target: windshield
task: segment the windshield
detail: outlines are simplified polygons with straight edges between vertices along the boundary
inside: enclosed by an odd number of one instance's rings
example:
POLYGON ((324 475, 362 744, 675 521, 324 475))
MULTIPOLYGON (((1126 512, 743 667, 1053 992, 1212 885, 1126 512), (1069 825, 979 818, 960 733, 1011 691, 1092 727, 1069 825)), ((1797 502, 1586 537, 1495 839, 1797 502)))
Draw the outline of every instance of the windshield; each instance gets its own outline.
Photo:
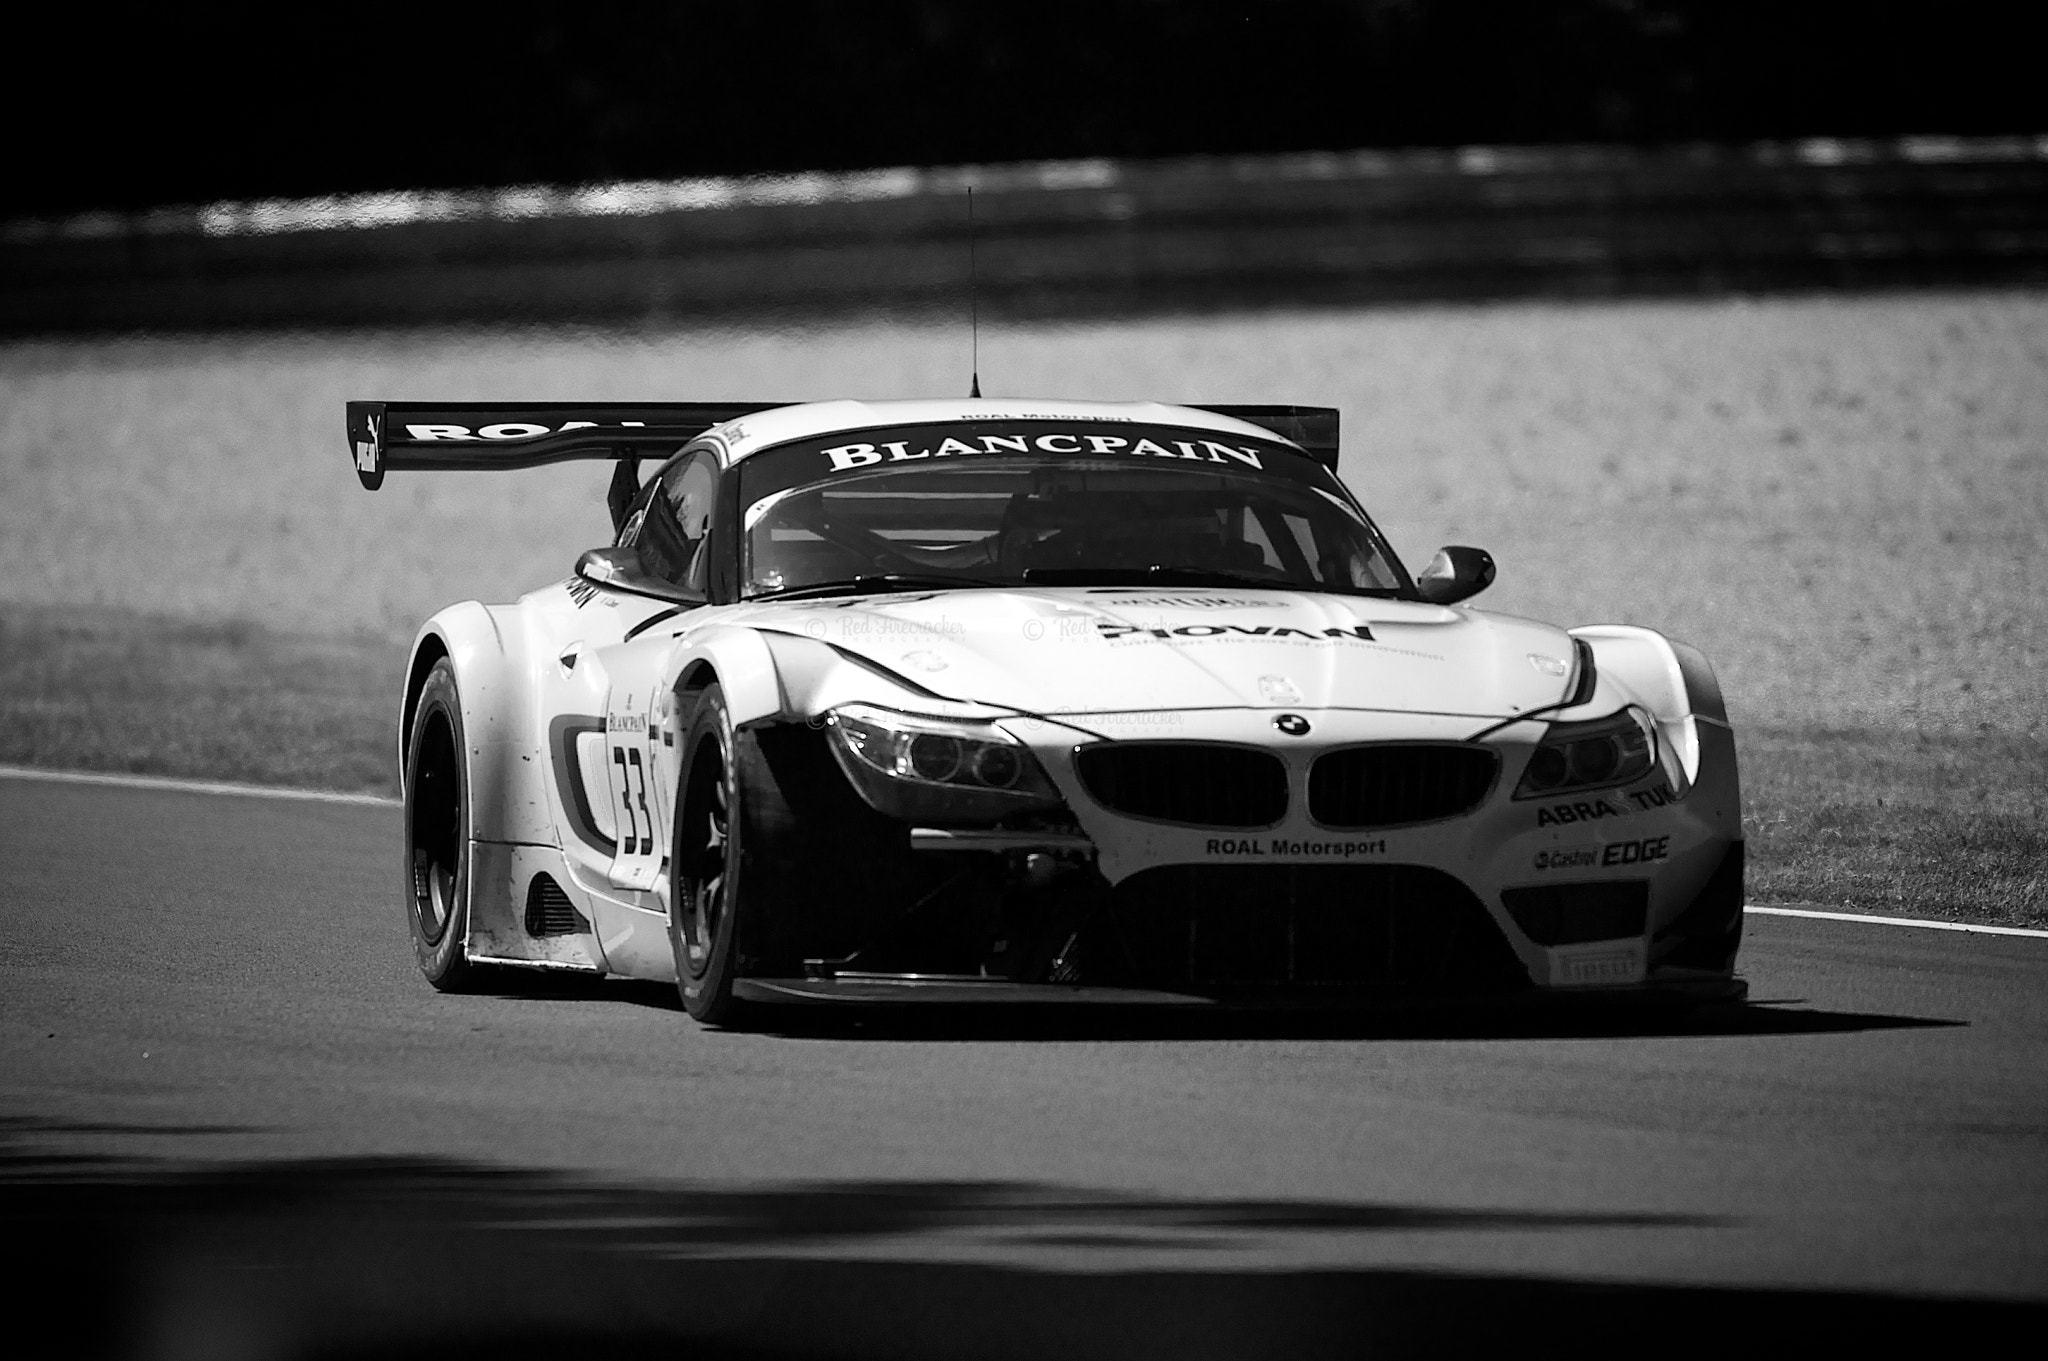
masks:
POLYGON ((745 595, 972 586, 1247 585, 1366 595, 1398 595, 1404 578, 1375 529, 1349 504, 1332 473, 1296 450, 1198 431, 1158 430, 1121 423, 1100 434, 1066 429, 996 432, 992 425, 861 432, 862 442, 816 442, 757 454, 741 464, 745 595))

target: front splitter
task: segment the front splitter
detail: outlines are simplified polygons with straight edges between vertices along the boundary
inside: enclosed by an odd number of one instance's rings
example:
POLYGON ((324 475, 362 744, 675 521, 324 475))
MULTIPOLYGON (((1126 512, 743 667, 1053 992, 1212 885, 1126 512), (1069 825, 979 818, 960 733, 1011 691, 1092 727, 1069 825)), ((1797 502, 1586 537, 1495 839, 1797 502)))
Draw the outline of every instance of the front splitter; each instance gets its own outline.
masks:
POLYGON ((931 975, 865 976, 854 978, 739 978, 733 982, 733 996, 744 1001, 779 1004, 839 1003, 1014 1004, 1062 1005, 1075 1004, 1200 1006, 1218 1005, 1218 998, 1145 989, 1053 984, 1028 984, 999 979, 974 979, 931 975))
POLYGON ((1748 984, 1740 978, 1690 978, 1614 987, 1532 988, 1478 993, 1357 987, 1239 987, 1201 993, 1142 988, 1019 982, 947 975, 866 974, 820 978, 739 978, 732 983, 735 999, 764 1004, 1075 1005, 1205 1007, 1291 1010, 1405 1008, 1538 1008, 1665 1003, 1683 1005, 1737 1004, 1747 999, 1748 984))

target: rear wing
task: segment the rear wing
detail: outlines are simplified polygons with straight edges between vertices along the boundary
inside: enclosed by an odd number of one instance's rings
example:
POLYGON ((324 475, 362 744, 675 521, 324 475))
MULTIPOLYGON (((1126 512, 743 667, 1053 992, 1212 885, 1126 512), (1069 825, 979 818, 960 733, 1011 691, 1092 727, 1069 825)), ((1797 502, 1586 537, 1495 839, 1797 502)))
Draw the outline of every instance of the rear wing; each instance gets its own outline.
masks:
MULTIPOLYGON (((788 403, 630 403, 605 405, 536 403, 463 404, 348 401, 348 435, 359 480, 367 491, 379 488, 387 471, 514 470, 573 460, 633 460, 672 452, 714 425, 788 403)), ((1337 467, 1339 412, 1334 408, 1281 405, 1214 405, 1198 408, 1256 424, 1298 444, 1330 469, 1337 467)))
POLYGON ((1334 472, 1337 466, 1340 414, 1337 408, 1284 405, 1223 405, 1199 404, 1196 409, 1228 416, 1265 428, 1297 444, 1334 472))
POLYGON ((359 479, 366 490, 378 489, 387 471, 459 471, 520 469, 567 461, 635 459, 668 454, 716 424, 788 403, 664 403, 580 404, 530 403, 465 404, 352 401, 347 403, 348 435, 359 479))

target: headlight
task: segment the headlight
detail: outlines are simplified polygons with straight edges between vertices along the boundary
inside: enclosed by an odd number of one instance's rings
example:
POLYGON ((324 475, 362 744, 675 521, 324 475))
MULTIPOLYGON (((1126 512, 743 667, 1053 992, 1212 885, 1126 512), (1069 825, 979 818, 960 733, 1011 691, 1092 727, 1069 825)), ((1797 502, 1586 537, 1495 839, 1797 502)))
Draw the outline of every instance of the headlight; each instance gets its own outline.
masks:
POLYGON ((1657 763, 1656 733, 1648 718, 1632 707, 1606 718, 1589 722, 1552 725, 1533 753, 1513 797, 1517 799, 1542 797, 1630 783, 1649 773, 1657 763))
POLYGON ((903 713, 864 704, 847 704, 826 715, 834 752, 842 769, 869 804, 889 816, 922 824, 986 824, 1013 812, 1058 805, 1060 797, 1028 748, 991 724, 956 721, 903 713))

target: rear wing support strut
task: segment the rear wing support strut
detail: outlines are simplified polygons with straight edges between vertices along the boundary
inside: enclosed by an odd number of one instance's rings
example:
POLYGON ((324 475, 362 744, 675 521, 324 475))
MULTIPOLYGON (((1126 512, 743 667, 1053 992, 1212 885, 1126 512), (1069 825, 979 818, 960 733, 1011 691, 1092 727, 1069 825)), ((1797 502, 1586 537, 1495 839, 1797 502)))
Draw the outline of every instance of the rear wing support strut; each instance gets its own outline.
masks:
POLYGON ((1297 444, 1332 471, 1337 468, 1340 416, 1338 408, 1285 405, 1221 405, 1202 403, 1198 409, 1236 418, 1269 430, 1297 444))

